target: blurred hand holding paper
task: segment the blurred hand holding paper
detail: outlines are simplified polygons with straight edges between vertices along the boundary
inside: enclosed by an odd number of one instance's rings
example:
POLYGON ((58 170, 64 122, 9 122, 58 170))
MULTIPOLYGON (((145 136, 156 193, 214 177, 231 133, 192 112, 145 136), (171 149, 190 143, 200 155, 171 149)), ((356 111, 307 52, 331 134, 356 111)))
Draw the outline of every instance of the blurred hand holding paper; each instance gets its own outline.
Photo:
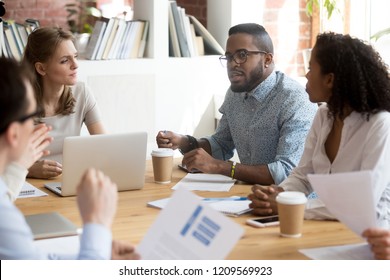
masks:
POLYGON ((159 259, 168 260, 224 259, 241 237, 244 231, 242 227, 212 208, 199 197, 183 188, 179 188, 174 193, 166 206, 161 212, 142 240, 137 249, 143 259, 155 260, 159 259))
POLYGON ((308 179, 312 187, 319 197, 325 204, 327 209, 341 222, 347 226, 358 235, 360 236, 365 229, 377 226, 376 215, 376 206, 374 202, 373 192, 374 184, 374 173, 371 171, 358 171, 354 172, 327 174, 308 174, 308 179))

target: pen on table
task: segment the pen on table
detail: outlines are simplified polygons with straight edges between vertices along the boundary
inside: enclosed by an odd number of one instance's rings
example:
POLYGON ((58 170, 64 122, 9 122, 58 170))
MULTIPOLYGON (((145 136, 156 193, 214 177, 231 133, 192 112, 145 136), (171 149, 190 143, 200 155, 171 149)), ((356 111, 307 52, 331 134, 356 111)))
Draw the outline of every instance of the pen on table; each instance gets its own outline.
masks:
POLYGON ((221 198, 203 198, 203 201, 237 201, 248 200, 248 198, 246 197, 223 197, 221 198))

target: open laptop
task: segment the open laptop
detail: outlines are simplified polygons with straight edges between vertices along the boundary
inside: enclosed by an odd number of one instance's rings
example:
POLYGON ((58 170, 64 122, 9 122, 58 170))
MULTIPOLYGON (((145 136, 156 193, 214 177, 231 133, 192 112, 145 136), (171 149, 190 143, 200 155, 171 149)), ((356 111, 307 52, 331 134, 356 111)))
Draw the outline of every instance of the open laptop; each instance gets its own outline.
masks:
POLYGON ((45 187, 50 190, 61 196, 71 196, 76 195, 76 188, 82 176, 87 169, 91 167, 98 169, 110 177, 111 180, 116 183, 119 191, 142 189, 144 184, 147 141, 147 132, 132 132, 134 133, 110 134, 86 136, 77 136, 65 138, 63 148, 63 164, 62 182, 46 183, 45 187))

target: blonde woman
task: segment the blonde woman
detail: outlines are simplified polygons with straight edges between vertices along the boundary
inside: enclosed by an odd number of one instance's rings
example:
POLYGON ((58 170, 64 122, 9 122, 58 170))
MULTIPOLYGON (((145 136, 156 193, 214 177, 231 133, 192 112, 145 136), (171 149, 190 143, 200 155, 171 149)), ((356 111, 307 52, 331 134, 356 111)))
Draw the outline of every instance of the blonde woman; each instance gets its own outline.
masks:
POLYGON ((105 132, 98 107, 95 98, 85 84, 77 81, 78 59, 78 54, 73 42, 73 38, 71 34, 59 28, 45 27, 36 30, 30 34, 24 55, 24 61, 28 63, 34 70, 36 77, 36 82, 34 86, 35 96, 38 106, 41 110, 40 121, 52 127, 51 136, 55 139, 48 148, 50 155, 34 163, 29 170, 28 177, 41 178, 49 178, 57 176, 62 173, 62 150, 64 138, 70 136, 78 136, 81 132, 82 125, 85 124, 90 134, 101 134, 105 132))

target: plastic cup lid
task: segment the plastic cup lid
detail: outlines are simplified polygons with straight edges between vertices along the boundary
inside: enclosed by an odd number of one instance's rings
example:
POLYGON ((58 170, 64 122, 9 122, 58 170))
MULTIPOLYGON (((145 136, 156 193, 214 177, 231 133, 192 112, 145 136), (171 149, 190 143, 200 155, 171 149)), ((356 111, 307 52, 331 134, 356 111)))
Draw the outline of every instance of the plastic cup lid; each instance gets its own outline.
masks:
POLYGON ((300 192, 292 191, 285 191, 287 192, 282 192, 277 195, 276 200, 278 203, 285 204, 292 204, 290 205, 299 204, 305 204, 307 201, 307 199, 304 193, 300 192))
POLYGON ((162 157, 173 156, 174 152, 172 149, 166 148, 160 148, 153 150, 151 154, 153 156, 158 157, 162 157))

